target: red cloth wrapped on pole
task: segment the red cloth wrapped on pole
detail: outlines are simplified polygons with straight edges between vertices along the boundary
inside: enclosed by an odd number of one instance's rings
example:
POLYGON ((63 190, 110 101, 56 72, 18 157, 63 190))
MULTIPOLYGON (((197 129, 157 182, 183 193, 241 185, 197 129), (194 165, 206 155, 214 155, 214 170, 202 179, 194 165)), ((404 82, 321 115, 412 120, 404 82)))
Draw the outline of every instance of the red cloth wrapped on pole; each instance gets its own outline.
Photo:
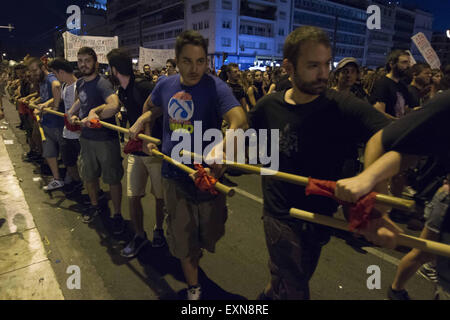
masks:
POLYGON ((24 115, 28 114, 27 107, 24 103, 20 102, 18 102, 18 110, 19 114, 24 115))
POLYGON ((124 148, 124 153, 129 154, 129 153, 142 151, 143 145, 143 141, 139 139, 140 140, 136 140, 130 139, 124 148))
POLYGON ((102 126, 102 124, 101 124, 99 119, 91 119, 90 122, 90 128, 101 128, 102 126))
POLYGON ((349 207, 349 227, 350 231, 354 231, 356 229, 363 229, 367 226, 367 222, 372 219, 379 217, 372 210, 375 204, 375 198, 377 194, 376 192, 372 192, 359 199, 356 203, 349 203, 338 199, 333 195, 336 187, 336 182, 309 178, 308 184, 305 191, 306 195, 310 195, 310 194, 326 196, 335 200, 341 204, 349 207))
POLYGON ((69 131, 73 131, 74 132, 79 131, 81 130, 81 126, 79 125, 72 124, 68 121, 67 114, 64 114, 64 122, 66 127, 69 131))
POLYGON ((217 195, 220 193, 215 189, 214 185, 218 182, 216 181, 218 180, 211 176, 207 175, 207 174, 204 168, 201 164, 194 164, 195 169, 199 172, 197 172, 197 178, 196 176, 195 183, 196 187, 205 192, 209 192, 213 195, 217 195))

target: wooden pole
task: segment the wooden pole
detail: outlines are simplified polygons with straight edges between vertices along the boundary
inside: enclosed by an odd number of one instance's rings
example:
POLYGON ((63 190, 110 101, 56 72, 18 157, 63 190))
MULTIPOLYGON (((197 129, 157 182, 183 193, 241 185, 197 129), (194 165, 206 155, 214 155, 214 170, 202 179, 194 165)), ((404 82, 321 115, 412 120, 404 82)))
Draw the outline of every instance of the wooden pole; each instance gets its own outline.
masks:
MULTIPOLYGON (((102 126, 112 130, 114 130, 122 133, 129 134, 129 130, 125 128, 111 124, 107 122, 102 121, 98 121, 102 126)), ((138 134, 137 138, 159 145, 161 144, 161 140, 153 137, 142 134, 138 134)), ((64 114, 60 112, 51 109, 45 108, 45 112, 53 114, 64 118, 64 114)), ((36 105, 32 104, 28 105, 32 108, 36 108, 36 105)))
MULTIPOLYGON (((153 155, 154 155, 172 164, 173 165, 189 174, 193 174, 197 171, 177 161, 158 151, 153 149, 152 151, 153 155)), ((213 186, 220 192, 229 196, 233 196, 235 194, 235 190, 234 189, 224 185, 222 183, 218 182, 213 186)))
MULTIPOLYGON (((450 246, 448 245, 433 241, 419 238, 400 233, 397 239, 398 245, 405 246, 411 248, 415 248, 422 251, 446 257, 450 257, 450 246)), ((346 231, 349 231, 347 224, 345 221, 340 220, 326 216, 294 208, 290 208, 290 215, 296 218, 323 225, 346 231)))
MULTIPOLYGON (((292 174, 269 169, 261 167, 255 165, 243 164, 230 161, 226 160, 223 160, 226 165, 232 168, 255 174, 261 174, 263 173, 274 179, 280 180, 291 183, 303 186, 307 186, 309 178, 292 174)), ((415 201, 390 196, 383 194, 377 194, 376 198, 376 202, 388 205, 401 210, 410 211, 414 211, 415 207, 415 201)), ((202 159, 201 156, 191 152, 182 150, 180 153, 182 155, 187 154, 194 159, 202 159)))

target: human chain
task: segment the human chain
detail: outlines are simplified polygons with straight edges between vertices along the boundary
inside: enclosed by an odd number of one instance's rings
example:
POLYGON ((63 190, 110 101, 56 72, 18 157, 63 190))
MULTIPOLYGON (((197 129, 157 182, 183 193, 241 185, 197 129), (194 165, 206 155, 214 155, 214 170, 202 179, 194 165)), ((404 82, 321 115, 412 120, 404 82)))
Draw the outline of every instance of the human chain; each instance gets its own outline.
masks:
POLYGON ((107 76, 99 74, 97 54, 91 47, 81 47, 77 53, 77 72, 69 61, 59 57, 51 60, 27 57, 12 69, 2 69, 0 89, 6 89, 16 104, 30 149, 23 159, 30 162, 46 160, 53 178, 43 190, 49 192, 60 190, 69 195, 87 189, 89 201, 82 215, 83 222, 90 223, 102 213, 99 179, 109 186, 113 208, 113 235, 124 233, 125 224, 121 213, 123 169, 121 143, 129 136, 123 152, 127 155, 127 194, 134 237, 120 252, 123 257, 134 258, 150 242, 144 229, 142 200, 149 179, 155 201, 155 225, 151 246, 156 247, 168 246, 173 257, 179 259, 187 286, 187 300, 199 300, 206 295, 199 282, 199 263, 204 249, 214 253, 216 244, 224 235, 228 215, 226 197, 234 194, 235 188, 228 186, 227 174, 241 172, 260 174, 264 198, 263 217, 271 279, 258 298, 265 300, 310 299, 309 283, 318 263, 323 246, 329 241, 331 231, 321 225, 353 231, 375 244, 393 249, 402 244, 414 249, 401 260, 397 274, 388 292, 389 299, 410 299, 404 285, 424 262, 436 262, 436 267, 426 265, 428 274, 433 271, 438 280, 437 291, 441 299, 449 299, 450 277, 450 235, 448 171, 450 156, 448 152, 450 108, 450 65, 435 70, 425 63, 412 64, 409 52, 394 49, 387 58, 386 65, 375 70, 361 67, 355 58, 348 57, 341 60, 331 73, 332 48, 328 34, 317 27, 303 26, 296 29, 286 38, 283 49, 283 66, 273 69, 242 72, 237 64, 229 63, 217 72, 208 68, 208 43, 197 31, 187 30, 176 38, 174 59, 169 59, 163 71, 151 70, 149 65, 144 66, 144 75, 134 69, 131 58, 124 49, 113 49, 106 56, 110 70, 107 76), (419 215, 421 238, 407 236, 398 224, 419 215), (343 207, 347 222, 332 218, 340 203, 343 207), (66 178, 60 175, 58 163, 60 155, 67 170, 66 178), (279 234, 279 240, 273 241, 273 234, 279 234), (439 183, 429 186, 438 177, 439 183))

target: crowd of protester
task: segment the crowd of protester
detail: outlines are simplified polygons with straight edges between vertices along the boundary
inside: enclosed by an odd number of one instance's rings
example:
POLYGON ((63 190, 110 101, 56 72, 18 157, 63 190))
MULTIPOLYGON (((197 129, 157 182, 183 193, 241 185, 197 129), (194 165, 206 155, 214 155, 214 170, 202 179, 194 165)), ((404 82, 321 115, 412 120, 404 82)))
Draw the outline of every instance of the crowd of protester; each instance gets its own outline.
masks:
MULTIPOLYGON (((162 151, 169 154, 173 146, 166 139, 171 123, 177 123, 163 107, 182 90, 190 87, 205 126, 212 126, 219 117, 226 128, 279 128, 281 132, 280 150, 282 157, 280 171, 335 180, 361 175, 364 163, 368 168, 367 149, 378 131, 415 118, 410 127, 417 128, 417 122, 425 121, 432 108, 441 109, 450 88, 450 65, 435 70, 422 61, 412 65, 408 51, 392 50, 385 65, 374 70, 360 65, 357 59, 350 57, 342 59, 331 73, 329 59, 319 55, 330 51, 329 41, 319 28, 301 27, 286 39, 283 66, 258 70, 240 70, 239 65, 232 63, 223 66, 217 72, 207 69, 205 40, 195 32, 187 31, 177 38, 176 59, 168 59, 164 68, 152 70, 148 64, 142 70, 133 70, 130 57, 122 49, 114 49, 108 55, 109 75, 99 75, 95 50, 85 47, 78 52, 77 72, 71 63, 62 58, 48 60, 28 56, 13 67, 2 63, 0 73, 0 101, 7 97, 15 104, 20 118, 19 128, 25 131, 29 151, 22 157, 25 162, 47 162, 52 179, 43 189, 47 191, 62 190, 68 196, 86 188, 89 196, 82 221, 89 223, 102 212, 101 203, 104 196, 99 187, 99 177, 109 186, 113 205, 113 233, 121 234, 125 225, 121 214, 122 178, 126 174, 128 203, 135 237, 120 253, 132 259, 149 241, 143 226, 143 210, 141 200, 144 196, 146 183, 150 178, 155 204, 156 223, 151 244, 156 247, 165 246, 164 215, 168 216, 167 241, 173 255, 181 260, 188 287, 188 299, 198 299, 203 295, 198 280, 198 266, 202 248, 213 252, 216 242, 223 236, 226 217, 225 196, 206 196, 195 189, 190 179, 152 155, 150 150, 156 145, 143 143, 139 148, 128 152, 126 173, 122 165, 121 142, 125 143, 126 136, 104 128, 94 128, 91 121, 97 119, 130 128, 129 145, 140 131, 163 140, 162 151), (305 129, 297 129, 308 139, 307 133, 319 127, 336 130, 336 137, 317 135, 309 143, 297 141, 290 130, 301 124, 305 129), (193 227, 187 217, 194 209, 203 214, 193 227), (301 159, 296 143, 307 149, 310 160, 301 159), (44 112, 48 108, 66 113, 66 119, 44 112), (61 177, 58 162, 59 156, 67 170, 65 177, 61 177), (191 64, 194 59, 204 69, 193 71, 191 64), (41 138, 41 127, 46 137, 44 143, 41 138), (300 106, 297 111, 288 108, 293 105, 300 106), (423 114, 422 120, 416 120, 418 113, 423 114), (310 46, 307 54, 303 46, 310 46)), ((269 249, 272 279, 259 297, 263 299, 309 299, 308 284, 329 235, 318 227, 281 219, 291 206, 331 215, 337 208, 322 200, 305 200, 301 189, 264 177, 264 226, 269 249), (270 242, 270 237, 284 228, 283 235, 288 244, 288 250, 270 242), (312 259, 299 257, 308 254, 312 259)), ((387 190, 393 195, 416 200, 418 213, 410 214, 391 209, 389 222, 408 223, 408 229, 422 230, 422 235, 442 242, 443 224, 430 223, 450 219, 447 174, 450 162, 447 141, 446 150, 423 152, 418 147, 419 161, 391 179, 387 190)), ((436 257, 414 250, 404 257, 388 294, 390 299, 401 300, 410 299, 404 285, 417 269, 434 282, 441 278, 440 298, 448 297, 449 268, 436 267, 436 257)), ((0 118, 4 117, 1 104, 0 118)))

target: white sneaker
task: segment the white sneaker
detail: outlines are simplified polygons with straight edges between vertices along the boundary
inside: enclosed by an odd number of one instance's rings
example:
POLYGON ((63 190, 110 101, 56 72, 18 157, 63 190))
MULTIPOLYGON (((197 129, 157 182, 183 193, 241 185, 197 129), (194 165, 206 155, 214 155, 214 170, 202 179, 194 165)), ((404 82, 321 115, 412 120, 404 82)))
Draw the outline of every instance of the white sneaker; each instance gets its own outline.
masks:
POLYGON ((50 191, 58 189, 64 187, 64 182, 61 180, 59 180, 53 179, 48 185, 43 187, 43 190, 46 191, 50 191))
POLYGON ((200 300, 201 298, 201 287, 199 286, 195 287, 192 287, 188 288, 187 293, 187 299, 190 300, 200 300))

